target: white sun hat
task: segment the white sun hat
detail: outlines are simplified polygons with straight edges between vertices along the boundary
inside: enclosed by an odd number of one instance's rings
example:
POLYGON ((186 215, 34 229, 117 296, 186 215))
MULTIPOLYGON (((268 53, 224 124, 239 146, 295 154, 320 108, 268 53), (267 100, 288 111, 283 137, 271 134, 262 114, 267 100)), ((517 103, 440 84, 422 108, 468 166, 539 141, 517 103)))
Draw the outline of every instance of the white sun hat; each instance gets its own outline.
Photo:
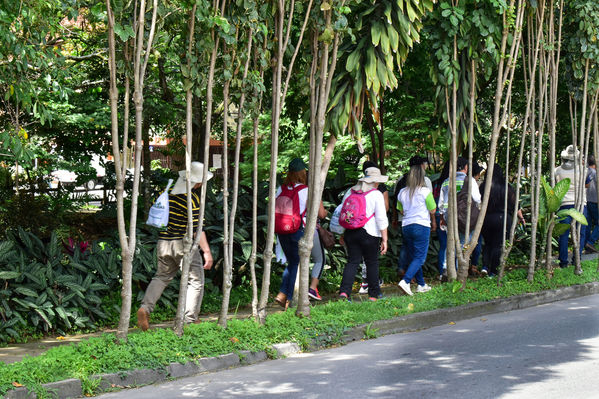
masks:
MULTIPOLYGON (((199 162, 191 162, 190 179, 192 188, 196 183, 202 183, 203 179, 203 175, 204 167, 203 163, 199 162)), ((186 170, 182 170, 178 172, 179 176, 171 192, 174 195, 179 194, 183 194, 187 192, 186 185, 186 170)), ((213 173, 209 171, 207 173, 207 180, 209 180, 213 177, 213 173)))

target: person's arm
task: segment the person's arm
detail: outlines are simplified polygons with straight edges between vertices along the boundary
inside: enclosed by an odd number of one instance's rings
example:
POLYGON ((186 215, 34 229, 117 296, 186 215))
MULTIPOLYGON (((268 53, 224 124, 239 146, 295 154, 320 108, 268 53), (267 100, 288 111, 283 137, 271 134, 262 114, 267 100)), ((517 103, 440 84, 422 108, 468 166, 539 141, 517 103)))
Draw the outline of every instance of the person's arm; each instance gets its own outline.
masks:
POLYGON ((477 184, 475 179, 472 176, 470 187, 471 185, 471 190, 472 200, 478 204, 478 207, 480 207, 481 201, 481 196, 478 184, 477 184))
POLYGON ((380 253, 381 255, 385 255, 387 251, 388 247, 387 243, 388 239, 387 229, 386 228, 382 230, 381 231, 381 238, 380 253))
POLYGON ((203 252, 204 264, 204 269, 207 270, 211 269, 211 268, 213 264, 213 258, 212 256, 210 247, 208 243, 206 235, 204 231, 202 231, 199 242, 200 247, 203 252))
POLYGON ((425 203, 430 216, 431 222, 431 231, 435 231, 437 227, 436 224, 435 212, 436 210, 436 204, 433 197, 432 192, 428 189, 428 193, 425 198, 425 203))
POLYGON ((430 211, 431 226, 431 230, 432 232, 436 231, 437 227, 435 213, 436 213, 435 210, 434 210, 430 211))
POLYGON ((318 212, 318 217, 319 219, 323 219, 328 215, 328 211, 324 208, 323 202, 321 200, 318 212))
POLYGON ((383 194, 384 201, 385 205, 386 212, 390 211, 389 210, 389 195, 388 191, 385 191, 383 194))

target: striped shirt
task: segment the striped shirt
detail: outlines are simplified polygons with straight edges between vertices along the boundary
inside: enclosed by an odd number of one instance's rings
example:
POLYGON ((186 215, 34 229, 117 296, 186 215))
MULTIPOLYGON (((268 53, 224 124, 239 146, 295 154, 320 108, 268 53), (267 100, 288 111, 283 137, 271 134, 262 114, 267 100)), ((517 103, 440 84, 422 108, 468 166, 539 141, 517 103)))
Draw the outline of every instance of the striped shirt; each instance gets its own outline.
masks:
MULTIPOLYGON (((182 239, 186 233, 187 227, 187 194, 177 194, 175 195, 169 195, 169 219, 167 229, 159 233, 159 239, 166 240, 175 240, 182 239)), ((198 225, 200 202, 200 198, 198 194, 192 191, 193 221, 193 227, 194 231, 197 229, 198 225)))

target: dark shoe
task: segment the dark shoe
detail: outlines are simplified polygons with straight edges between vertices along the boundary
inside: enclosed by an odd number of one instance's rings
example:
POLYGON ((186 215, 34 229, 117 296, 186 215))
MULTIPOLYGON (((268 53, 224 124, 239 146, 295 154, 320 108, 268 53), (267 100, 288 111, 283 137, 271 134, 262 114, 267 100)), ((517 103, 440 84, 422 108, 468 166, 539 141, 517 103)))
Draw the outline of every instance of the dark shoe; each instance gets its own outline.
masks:
POLYGON ((586 254, 587 253, 595 253, 599 252, 592 244, 588 243, 584 246, 586 254))
POLYGON ((147 331, 149 328, 149 312, 144 308, 139 308, 137 312, 137 324, 139 328, 143 331, 147 331))
POLYGON ((375 302, 380 299, 383 299, 384 297, 385 296, 381 293, 380 293, 375 297, 369 297, 369 301, 374 302, 375 302))
POLYGON ((277 296, 275 298, 275 302, 279 304, 282 307, 286 309, 287 309, 288 306, 287 295, 281 292, 279 292, 277 296))
POLYGON ((318 301, 322 300, 322 298, 319 294, 318 289, 314 289, 310 288, 308 293, 309 297, 315 300, 319 300, 318 301))
POLYGON ((340 301, 344 301, 351 302, 351 298, 346 293, 342 292, 339 295, 339 299, 340 301))

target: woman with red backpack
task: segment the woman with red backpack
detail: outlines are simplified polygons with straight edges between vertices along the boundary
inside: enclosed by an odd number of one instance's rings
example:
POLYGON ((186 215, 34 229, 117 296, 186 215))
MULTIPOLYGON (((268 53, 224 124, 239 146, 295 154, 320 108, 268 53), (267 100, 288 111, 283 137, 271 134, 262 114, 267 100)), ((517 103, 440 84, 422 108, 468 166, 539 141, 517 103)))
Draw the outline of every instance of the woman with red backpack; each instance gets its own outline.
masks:
POLYGON ((341 284, 339 298, 349 300, 357 269, 363 259, 366 265, 367 272, 368 290, 369 299, 375 301, 382 296, 380 292, 378 258, 379 254, 384 255, 387 251, 387 235, 388 219, 383 194, 377 188, 379 183, 384 183, 388 180, 387 176, 382 175, 379 169, 375 167, 365 169, 365 176, 359 179, 358 183, 349 190, 344 197, 339 218, 339 224, 345 228, 344 239, 348 254, 348 262, 345 267, 341 284))
MULTIPOLYGON (((283 273, 283 277, 279 292, 275 298, 276 302, 284 308, 288 307, 293 295, 299 262, 299 241, 303 236, 304 230, 307 198, 308 194, 307 177, 307 167, 301 158, 295 158, 290 162, 284 184, 277 189, 275 204, 275 233, 287 260, 287 265, 283 273)), ((327 212, 321 202, 318 214, 319 218, 326 217, 327 212)), ((310 296, 320 298, 317 291, 311 283, 310 296)), ((319 240, 319 234, 315 231, 315 240, 319 240)), ((324 267, 324 253, 322 259, 322 267, 324 267)), ((319 241, 317 247, 322 248, 319 241)))

